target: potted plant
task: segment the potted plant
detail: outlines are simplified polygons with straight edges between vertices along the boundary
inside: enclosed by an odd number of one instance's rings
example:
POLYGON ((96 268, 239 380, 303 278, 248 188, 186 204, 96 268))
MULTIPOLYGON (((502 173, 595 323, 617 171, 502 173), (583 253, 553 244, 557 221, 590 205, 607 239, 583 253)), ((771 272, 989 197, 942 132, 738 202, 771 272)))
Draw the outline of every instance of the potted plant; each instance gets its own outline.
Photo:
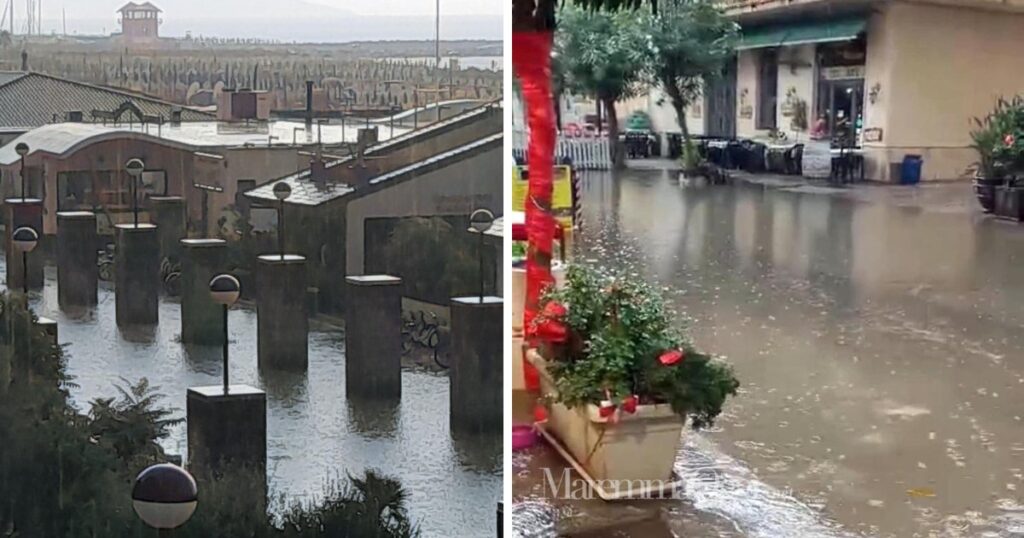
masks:
POLYGON ((691 186, 704 186, 708 184, 714 184, 718 185, 727 183, 728 178, 724 172, 704 158, 697 147, 693 142, 684 141, 683 143, 679 176, 680 184, 691 186))
POLYGON ((669 480, 686 421, 696 430, 713 424, 728 397, 736 394, 739 384, 730 366, 694 348, 677 327, 674 316, 651 285, 632 279, 617 278, 585 266, 571 265, 564 285, 546 293, 542 312, 535 321, 536 334, 549 343, 530 354, 528 359, 539 371, 543 395, 549 404, 547 430, 556 437, 595 480, 669 480))
POLYGON ((1010 100, 999 99, 993 111, 983 118, 974 118, 975 130, 971 132, 972 146, 979 156, 972 167, 974 175, 973 185, 976 196, 984 211, 1020 220, 1021 216, 1021 192, 1016 180, 1024 171, 1024 107, 1024 98, 1018 96, 1010 100))

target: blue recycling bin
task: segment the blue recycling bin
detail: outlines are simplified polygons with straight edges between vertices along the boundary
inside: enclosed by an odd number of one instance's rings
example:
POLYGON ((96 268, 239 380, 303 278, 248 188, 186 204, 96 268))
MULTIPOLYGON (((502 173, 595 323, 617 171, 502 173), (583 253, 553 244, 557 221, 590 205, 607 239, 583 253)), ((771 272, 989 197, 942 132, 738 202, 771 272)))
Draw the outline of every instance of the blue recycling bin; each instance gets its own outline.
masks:
POLYGON ((901 168, 901 176, 900 183, 904 185, 911 185, 920 183, 923 164, 923 158, 919 155, 905 155, 901 168))

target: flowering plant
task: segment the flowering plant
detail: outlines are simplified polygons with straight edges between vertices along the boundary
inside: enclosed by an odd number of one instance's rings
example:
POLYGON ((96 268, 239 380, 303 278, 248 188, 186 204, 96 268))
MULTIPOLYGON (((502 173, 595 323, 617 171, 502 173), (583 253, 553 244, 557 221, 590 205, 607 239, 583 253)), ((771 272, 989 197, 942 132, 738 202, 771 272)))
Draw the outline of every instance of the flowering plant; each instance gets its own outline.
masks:
POLYGON ((974 118, 975 128, 971 133, 973 142, 972 146, 978 154, 979 158, 974 167, 977 175, 985 179, 1004 181, 1011 184, 1024 179, 1024 97, 1018 96, 1011 99, 999 99, 994 109, 983 118, 974 118))
POLYGON ((681 418, 689 417, 695 429, 712 425, 728 396, 736 395, 739 383, 729 365, 695 349, 677 327, 674 314, 665 305, 659 294, 648 284, 632 279, 617 278, 584 266, 574 265, 568 268, 565 286, 549 291, 544 298, 542 311, 534 322, 534 335, 548 343, 543 353, 549 360, 548 368, 557 388, 555 400, 570 407, 593 404, 598 406, 602 416, 611 417, 616 412, 635 413, 637 405, 669 404, 681 418))

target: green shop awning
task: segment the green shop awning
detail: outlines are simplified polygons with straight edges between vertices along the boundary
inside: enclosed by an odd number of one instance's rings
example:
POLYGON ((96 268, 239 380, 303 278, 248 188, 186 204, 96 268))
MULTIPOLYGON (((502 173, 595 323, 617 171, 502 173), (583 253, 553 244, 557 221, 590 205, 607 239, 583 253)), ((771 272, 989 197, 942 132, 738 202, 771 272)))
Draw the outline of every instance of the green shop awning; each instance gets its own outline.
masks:
POLYGON ((743 29, 742 37, 737 49, 741 50, 807 44, 850 41, 865 31, 867 24, 867 16, 860 16, 828 21, 808 22, 799 22, 743 29))

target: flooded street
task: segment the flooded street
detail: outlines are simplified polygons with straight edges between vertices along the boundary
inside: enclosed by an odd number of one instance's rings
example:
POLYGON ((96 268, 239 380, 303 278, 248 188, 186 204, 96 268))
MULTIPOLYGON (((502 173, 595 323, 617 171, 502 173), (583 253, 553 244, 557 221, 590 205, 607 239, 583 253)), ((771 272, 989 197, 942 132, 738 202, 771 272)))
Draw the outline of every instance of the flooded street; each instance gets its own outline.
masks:
POLYGON ((686 434, 675 468, 684 481, 683 500, 608 504, 598 501, 554 507, 539 497, 542 466, 562 464, 549 449, 537 448, 513 457, 517 499, 528 502, 513 509, 516 531, 523 536, 550 536, 566 528, 555 520, 620 520, 628 510, 651 513, 656 523, 615 529, 614 536, 885 537, 1024 537, 1024 245, 1024 227, 983 216, 976 206, 968 183, 908 187, 861 186, 844 190, 796 184, 689 188, 662 171, 629 171, 613 179, 609 173, 584 175, 583 227, 575 259, 605 265, 660 284, 699 348, 726 356, 743 384, 713 431, 686 434))
MULTIPOLYGON (((284 494, 287 503, 321 493, 328 482, 346 478, 346 474, 361 475, 364 468, 375 468, 397 478, 407 490, 412 520, 421 527, 424 536, 477 537, 492 532, 496 503, 501 497, 501 436, 453 439, 449 431, 449 383, 446 375, 411 369, 402 371, 402 402, 394 409, 376 403, 358 404, 345 397, 344 332, 333 325, 311 322, 308 373, 265 373, 257 371, 256 309, 242 306, 230 312, 231 381, 259 387, 267 392, 268 475, 272 500, 284 494)), ((115 385, 147 377, 166 397, 160 404, 176 408, 175 417, 184 417, 186 388, 221 383, 221 348, 183 346, 178 340, 181 329, 180 304, 161 298, 159 327, 145 342, 128 342, 115 327, 114 296, 109 284, 101 283, 98 308, 81 319, 64 317, 57 306, 56 270, 49 266, 45 291, 32 304, 38 314, 59 321, 60 342, 67 344, 69 372, 78 386, 70 391, 75 402, 83 410, 93 398, 117 396, 115 385)), ((186 454, 186 425, 180 425, 164 444, 170 454, 186 454)))

